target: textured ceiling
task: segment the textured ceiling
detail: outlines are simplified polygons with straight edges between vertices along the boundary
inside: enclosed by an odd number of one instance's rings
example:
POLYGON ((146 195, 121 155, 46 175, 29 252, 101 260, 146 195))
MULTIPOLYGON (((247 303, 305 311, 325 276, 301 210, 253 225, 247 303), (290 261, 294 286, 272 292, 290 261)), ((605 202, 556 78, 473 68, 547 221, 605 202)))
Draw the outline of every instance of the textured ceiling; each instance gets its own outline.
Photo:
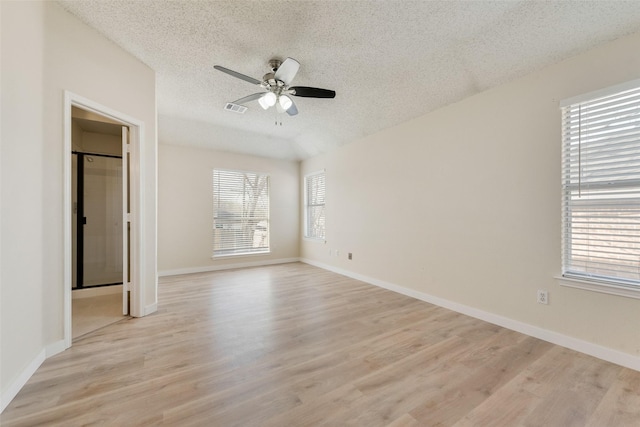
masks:
POLYGON ((66 9, 144 62, 157 72, 159 143, 189 145, 287 159, 307 158, 459 100, 640 29, 640 1, 240 1, 136 1, 85 0, 58 2, 66 9), (243 115, 222 110, 226 102, 257 92, 257 87, 213 69, 216 64, 259 79, 268 71, 268 59, 293 57, 302 64, 293 84, 336 90, 336 99, 294 98, 300 113, 294 117, 281 114, 276 127, 274 108, 264 112, 256 102, 248 104, 249 110, 243 115))

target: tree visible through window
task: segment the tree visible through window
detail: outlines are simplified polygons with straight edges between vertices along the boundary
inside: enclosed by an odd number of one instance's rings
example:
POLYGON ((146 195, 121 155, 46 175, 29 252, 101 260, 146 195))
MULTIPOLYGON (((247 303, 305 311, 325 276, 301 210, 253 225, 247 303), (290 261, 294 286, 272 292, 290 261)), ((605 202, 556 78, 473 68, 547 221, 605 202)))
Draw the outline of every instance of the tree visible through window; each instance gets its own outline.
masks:
POLYGON ((640 80, 631 84, 581 98, 566 101, 562 107, 563 139, 563 276, 607 282, 619 286, 640 289, 640 80))
POLYGON ((269 176, 252 172, 247 172, 213 169, 213 197, 214 207, 213 230, 213 256, 218 256, 266 253, 270 252, 269 243, 269 176))
POLYGON ((325 239, 325 172, 319 172, 305 176, 305 238, 325 239))

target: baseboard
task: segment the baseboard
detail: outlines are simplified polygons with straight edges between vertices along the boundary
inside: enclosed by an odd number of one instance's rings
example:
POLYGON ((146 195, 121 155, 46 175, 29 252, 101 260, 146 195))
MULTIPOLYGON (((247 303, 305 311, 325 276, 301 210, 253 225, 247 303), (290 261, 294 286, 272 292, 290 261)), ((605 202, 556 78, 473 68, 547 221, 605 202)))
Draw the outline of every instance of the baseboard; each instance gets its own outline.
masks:
POLYGON ((68 348, 66 345, 64 340, 61 340, 49 345, 45 348, 45 355, 47 359, 57 354, 62 352, 68 348))
POLYGON ((0 413, 4 411, 4 410, 15 397, 31 377, 46 359, 46 351, 43 349, 26 367, 23 371, 1 396, 0 407, 0 413))
POLYGON ((0 398, 0 413, 4 412, 3 411, 42 364, 47 359, 65 350, 66 348, 64 340, 61 340, 49 345, 37 355, 5 392, 3 392, 0 398))
POLYGON ((155 303, 145 307, 144 312, 144 316, 151 314, 157 311, 157 303, 155 303))
POLYGON ((225 270, 242 268, 255 267, 270 265, 290 263, 295 262, 299 262, 300 258, 283 258, 285 259, 266 260, 240 263, 226 264, 222 264, 210 266, 196 267, 158 271, 158 277, 207 272, 225 270))
POLYGON ((635 370, 640 372, 640 358, 623 352, 572 337, 522 322, 448 300, 377 279, 362 275, 354 272, 311 260, 303 258, 299 261, 383 288, 433 304, 463 314, 558 345, 573 350, 613 363, 635 370))

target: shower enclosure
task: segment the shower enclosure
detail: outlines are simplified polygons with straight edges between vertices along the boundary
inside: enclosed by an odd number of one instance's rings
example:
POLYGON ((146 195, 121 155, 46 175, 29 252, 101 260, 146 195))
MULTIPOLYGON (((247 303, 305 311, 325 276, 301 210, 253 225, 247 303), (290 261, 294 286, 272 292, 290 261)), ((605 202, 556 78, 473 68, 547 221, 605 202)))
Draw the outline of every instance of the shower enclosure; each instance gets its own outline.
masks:
POLYGON ((74 266, 72 285, 74 289, 122 284, 123 278, 123 207, 122 156, 74 151, 72 159, 74 175, 72 179, 74 234, 73 262, 74 266))

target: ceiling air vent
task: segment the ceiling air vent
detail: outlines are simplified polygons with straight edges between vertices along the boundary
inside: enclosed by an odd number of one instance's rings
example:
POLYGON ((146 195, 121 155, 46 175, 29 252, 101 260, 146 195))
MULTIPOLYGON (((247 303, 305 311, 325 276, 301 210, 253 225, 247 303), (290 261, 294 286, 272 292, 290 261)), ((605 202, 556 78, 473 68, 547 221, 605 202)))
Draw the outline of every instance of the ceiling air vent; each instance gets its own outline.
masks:
POLYGON ((227 103, 224 108, 227 111, 235 112, 240 114, 244 114, 246 112, 247 108, 247 107, 240 105, 232 103, 227 103))

